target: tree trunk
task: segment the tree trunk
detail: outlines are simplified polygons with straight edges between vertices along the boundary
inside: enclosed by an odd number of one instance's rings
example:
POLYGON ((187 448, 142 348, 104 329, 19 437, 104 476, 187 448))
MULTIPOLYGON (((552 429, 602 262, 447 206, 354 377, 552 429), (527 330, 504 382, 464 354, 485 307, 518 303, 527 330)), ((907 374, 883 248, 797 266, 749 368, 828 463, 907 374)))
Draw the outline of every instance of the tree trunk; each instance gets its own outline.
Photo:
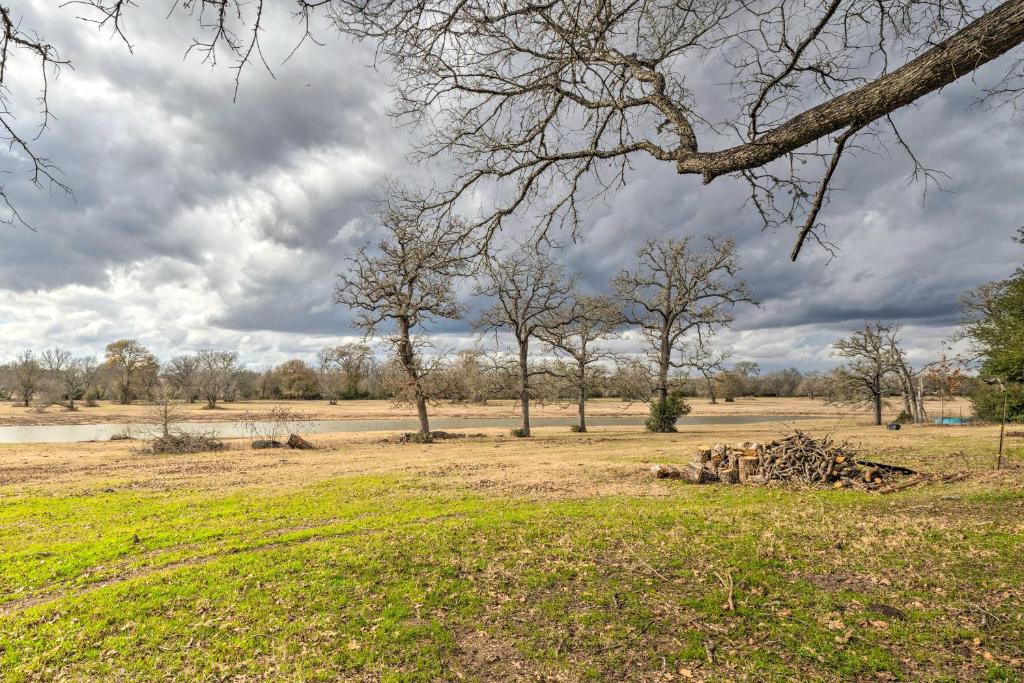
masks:
POLYGON ((880 391, 876 391, 873 396, 874 412, 874 425, 882 425, 882 396, 880 391))
POLYGON ((668 329, 662 329, 662 338, 659 353, 658 381, 657 392, 657 402, 660 414, 667 401, 668 393, 668 376, 670 363, 671 349, 668 340, 668 329))
POLYGON ((421 434, 430 434, 430 429, 425 395, 422 388, 421 380, 416 365, 416 361, 410 336, 411 325, 407 319, 399 318, 399 337, 398 354, 403 367, 406 372, 413 390, 413 397, 416 405, 421 434))
POLYGON ((916 410, 913 401, 913 390, 911 382, 908 376, 901 374, 902 395, 904 406, 904 412, 916 420, 915 416, 916 410))
POLYGON ((426 398, 417 390, 416 403, 419 422, 420 424, 420 432, 424 434, 430 434, 430 429, 427 411, 426 398))
POLYGON ((927 414, 924 405, 924 378, 923 375, 918 378, 918 388, 916 394, 916 400, 918 408, 918 416, 919 422, 923 422, 927 421, 927 414))
POLYGON ((578 427, 577 431, 583 433, 587 431, 585 414, 586 392, 585 367, 581 366, 578 380, 579 384, 578 389, 578 427))
POLYGON ((529 407, 530 395, 529 383, 528 352, 529 341, 528 338, 519 342, 519 357, 520 379, 521 388, 520 393, 520 398, 522 419, 521 436, 528 437, 531 435, 530 430, 529 407))

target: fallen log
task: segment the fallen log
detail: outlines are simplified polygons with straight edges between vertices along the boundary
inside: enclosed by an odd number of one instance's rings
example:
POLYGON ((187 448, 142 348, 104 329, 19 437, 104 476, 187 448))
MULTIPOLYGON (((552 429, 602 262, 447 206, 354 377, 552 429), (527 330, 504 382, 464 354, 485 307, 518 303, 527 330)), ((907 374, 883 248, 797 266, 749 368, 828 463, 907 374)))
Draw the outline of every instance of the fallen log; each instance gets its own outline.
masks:
POLYGON ((910 475, 918 474, 916 471, 905 467, 857 459, 857 463, 862 466, 875 468, 881 470, 899 474, 910 475))
POLYGON ((657 464, 652 466, 650 471, 656 478, 663 479, 676 479, 681 477, 682 475, 678 468, 670 465, 657 464))
POLYGON ((933 475, 923 474, 919 474, 908 480, 877 489, 878 493, 884 495, 902 491, 913 487, 930 483, 949 483, 966 479, 969 473, 961 472, 937 477, 933 475))
POLYGON ((316 448, 313 444, 297 434, 290 434, 286 444, 289 448, 301 450, 311 450, 316 448))

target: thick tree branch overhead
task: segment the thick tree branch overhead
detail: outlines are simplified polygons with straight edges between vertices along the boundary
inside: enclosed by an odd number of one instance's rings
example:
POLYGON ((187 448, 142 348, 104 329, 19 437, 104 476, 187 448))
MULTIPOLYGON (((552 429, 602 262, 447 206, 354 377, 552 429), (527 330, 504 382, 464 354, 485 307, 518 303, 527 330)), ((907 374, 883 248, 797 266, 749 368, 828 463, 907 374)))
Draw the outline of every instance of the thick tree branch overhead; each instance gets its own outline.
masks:
POLYGON ((700 176, 706 184, 723 175, 738 175, 750 182, 753 202, 767 226, 802 226, 794 256, 808 236, 821 240, 818 216, 827 201, 831 177, 845 147, 847 157, 865 144, 904 146, 888 116, 1010 51, 1024 41, 1024 0, 999 3, 952 0, 710 0, 698 3, 669 0, 601 0, 585 3, 562 0, 335 0, 331 15, 341 30, 376 43, 395 71, 397 98, 396 115, 427 130, 420 152, 425 157, 447 155, 460 169, 437 208, 455 207, 483 191, 498 200, 480 210, 478 224, 493 232, 509 215, 529 216, 542 232, 555 225, 579 228, 579 204, 626 182, 633 158, 645 156, 670 165, 679 174, 700 176), (728 93, 718 85, 722 59, 727 63, 728 93))
MULTIPOLYGON (((294 33, 296 44, 315 37, 312 27, 325 20, 339 32, 372 43, 394 79, 394 116, 418 129, 416 159, 442 159, 451 176, 438 180, 438 191, 429 207, 443 220, 458 212, 471 216, 471 223, 490 236, 511 218, 534 225, 542 237, 555 228, 580 229, 582 206, 626 183, 634 161, 644 157, 664 164, 668 172, 699 176, 706 184, 726 174, 744 180, 765 227, 795 227, 799 235, 794 255, 809 237, 821 243, 832 178, 856 160, 857 152, 889 145, 908 151, 915 169, 922 168, 892 124, 892 114, 1012 51, 1024 40, 1024 0, 587 0, 171 0, 178 16, 194 22, 196 39, 186 48, 215 63, 226 54, 237 76, 253 62, 270 68, 259 41, 269 31, 294 33), (289 6, 297 21, 282 23, 271 7, 289 6)), ((154 11, 131 0, 71 0, 66 7, 129 42, 131 13, 154 11)), ((1015 102, 1024 80, 1019 54, 980 93, 1015 102)))

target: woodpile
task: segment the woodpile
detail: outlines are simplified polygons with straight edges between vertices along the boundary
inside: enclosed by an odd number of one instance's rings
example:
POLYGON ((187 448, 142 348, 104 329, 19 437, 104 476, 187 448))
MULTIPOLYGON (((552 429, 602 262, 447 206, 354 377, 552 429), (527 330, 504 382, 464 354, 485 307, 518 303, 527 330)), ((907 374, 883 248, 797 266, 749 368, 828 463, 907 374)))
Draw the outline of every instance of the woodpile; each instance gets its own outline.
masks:
POLYGON ((718 444, 708 449, 698 449, 695 458, 691 463, 679 468, 668 465, 655 465, 651 471, 657 478, 677 478, 699 484, 717 482, 733 484, 742 483, 793 482, 810 485, 829 485, 835 488, 857 488, 875 490, 900 475, 913 475, 913 471, 905 468, 858 460, 855 451, 848 442, 835 442, 827 436, 816 439, 798 430, 791 435, 766 443, 745 442, 732 446, 718 444))

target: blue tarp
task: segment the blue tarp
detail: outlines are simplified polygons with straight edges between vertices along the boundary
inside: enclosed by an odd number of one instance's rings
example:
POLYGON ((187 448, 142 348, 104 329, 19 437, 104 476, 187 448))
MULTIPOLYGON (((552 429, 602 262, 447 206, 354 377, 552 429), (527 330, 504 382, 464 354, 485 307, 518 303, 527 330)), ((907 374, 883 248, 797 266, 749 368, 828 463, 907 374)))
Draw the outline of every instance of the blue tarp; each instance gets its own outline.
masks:
POLYGON ((934 421, 935 424, 946 425, 964 425, 968 423, 968 420, 965 418, 953 417, 947 417, 943 418, 936 418, 934 421))

